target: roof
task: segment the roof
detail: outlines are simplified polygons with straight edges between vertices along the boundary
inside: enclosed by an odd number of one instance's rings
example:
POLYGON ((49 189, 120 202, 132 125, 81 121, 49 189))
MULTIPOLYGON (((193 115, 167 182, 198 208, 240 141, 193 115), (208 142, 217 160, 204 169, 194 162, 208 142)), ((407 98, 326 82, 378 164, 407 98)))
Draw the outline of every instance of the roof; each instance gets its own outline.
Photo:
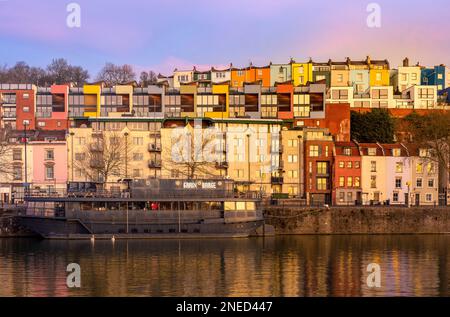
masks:
POLYGON ((408 150, 404 145, 400 143, 395 143, 397 144, 381 144, 385 151, 385 156, 393 156, 393 149, 400 149, 400 156, 409 156, 409 154, 408 150))
POLYGON ((358 143, 359 147, 361 151, 361 154, 366 156, 370 154, 368 154, 368 149, 371 148, 376 148, 376 156, 383 156, 385 155, 384 150, 379 143, 358 143))

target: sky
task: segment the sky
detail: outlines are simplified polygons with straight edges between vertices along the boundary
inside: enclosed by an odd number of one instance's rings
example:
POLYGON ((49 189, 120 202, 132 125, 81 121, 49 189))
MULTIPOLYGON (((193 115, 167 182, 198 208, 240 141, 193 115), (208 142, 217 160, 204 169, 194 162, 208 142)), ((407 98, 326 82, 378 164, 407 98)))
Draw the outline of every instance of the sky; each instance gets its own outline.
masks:
POLYGON ((362 61, 368 54, 373 59, 389 59, 392 68, 400 65, 403 58, 407 56, 411 63, 429 66, 441 64, 450 65, 450 4, 448 0, 377 0, 312 0, 132 0, 122 1, 110 0, 0 0, 0 65, 12 65, 19 61, 24 61, 34 66, 45 66, 54 58, 66 58, 71 64, 84 66, 94 76, 106 62, 132 65, 136 71, 149 70, 169 74, 175 69, 191 69, 195 65, 201 69, 212 66, 225 67, 232 62, 234 66, 265 65, 269 63, 287 63, 291 57, 298 61, 307 61, 311 57, 314 61, 343 60, 347 57, 362 61), (380 7, 381 26, 377 29, 367 26, 367 5, 375 1, 380 7), (67 27, 67 5, 74 2, 80 5, 80 28, 67 27))

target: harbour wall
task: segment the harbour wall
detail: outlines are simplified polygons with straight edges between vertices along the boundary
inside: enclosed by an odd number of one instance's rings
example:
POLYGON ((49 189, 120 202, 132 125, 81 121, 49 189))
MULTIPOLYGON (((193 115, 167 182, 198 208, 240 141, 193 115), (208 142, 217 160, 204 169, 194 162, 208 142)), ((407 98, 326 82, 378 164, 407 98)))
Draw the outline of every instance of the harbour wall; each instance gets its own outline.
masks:
POLYGON ((316 208, 282 207, 268 207, 264 209, 265 223, 274 227, 275 234, 419 234, 432 233, 439 234, 450 233, 450 207, 391 207, 348 207, 316 208))

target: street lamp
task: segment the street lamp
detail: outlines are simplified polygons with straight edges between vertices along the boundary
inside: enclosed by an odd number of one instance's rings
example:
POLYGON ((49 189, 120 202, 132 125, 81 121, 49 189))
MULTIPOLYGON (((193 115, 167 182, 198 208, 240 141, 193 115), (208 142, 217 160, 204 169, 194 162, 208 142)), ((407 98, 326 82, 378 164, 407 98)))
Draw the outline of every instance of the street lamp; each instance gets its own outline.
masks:
POLYGON ((125 178, 128 179, 128 137, 129 133, 127 132, 124 133, 125 139, 125 178))
POLYGON ((29 125, 29 121, 28 120, 24 120, 23 122, 24 132, 24 149, 25 153, 24 157, 25 161, 25 196, 29 195, 28 194, 28 186, 29 188, 28 179, 28 172, 27 167, 28 169, 27 160, 27 126, 29 125))

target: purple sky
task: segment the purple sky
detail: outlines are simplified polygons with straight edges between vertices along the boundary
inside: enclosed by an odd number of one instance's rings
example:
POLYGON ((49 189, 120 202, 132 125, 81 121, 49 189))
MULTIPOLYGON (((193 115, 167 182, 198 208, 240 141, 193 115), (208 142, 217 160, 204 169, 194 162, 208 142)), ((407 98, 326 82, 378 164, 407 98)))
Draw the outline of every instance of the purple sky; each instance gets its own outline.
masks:
POLYGON ((299 60, 308 60, 310 56, 317 61, 326 61, 330 58, 342 60, 348 56, 353 59, 364 59, 366 55, 371 55, 373 59, 388 59, 393 67, 399 65, 404 56, 408 56, 413 64, 418 61, 423 65, 450 64, 450 24, 448 0, 425 1, 421 0, 388 0, 376 1, 381 6, 381 28, 369 28, 366 24, 366 5, 374 1, 350 0, 226 0, 151 0, 147 1, 83 0, 73 1, 81 5, 81 28, 67 28, 66 23, 66 6, 72 0, 0 0, 0 64, 12 65, 17 61, 23 60, 33 65, 44 66, 57 57, 67 58, 70 63, 85 66, 93 75, 107 62, 133 64, 137 71, 153 69, 157 72, 169 73, 175 68, 190 68, 194 65, 203 66, 232 64, 245 67, 250 61, 258 65, 287 62, 291 56, 299 60))

